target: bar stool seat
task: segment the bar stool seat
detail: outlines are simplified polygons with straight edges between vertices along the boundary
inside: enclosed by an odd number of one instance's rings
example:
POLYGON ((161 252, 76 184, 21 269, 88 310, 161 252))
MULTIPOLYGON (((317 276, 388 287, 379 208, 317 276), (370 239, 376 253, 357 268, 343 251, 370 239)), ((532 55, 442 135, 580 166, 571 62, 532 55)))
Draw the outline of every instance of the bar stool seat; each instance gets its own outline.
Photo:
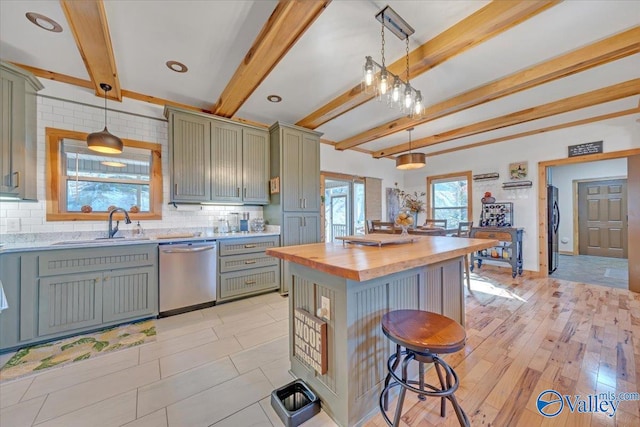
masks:
POLYGON ((385 380, 385 386, 380 395, 380 408, 384 419, 390 427, 399 425, 405 396, 407 390, 418 393, 421 401, 428 396, 441 398, 441 416, 445 416, 446 399, 450 401, 462 426, 470 426, 469 419, 458 403, 454 394, 459 384, 458 377, 451 367, 437 355, 457 352, 464 348, 466 337, 465 330, 460 324, 445 316, 432 312, 417 310, 396 310, 384 314, 381 323, 383 332, 396 346, 396 352, 390 356, 387 363, 388 374, 385 380), (397 386, 401 387, 393 423, 387 414, 389 390, 397 386), (433 363, 440 382, 440 388, 424 382, 424 363, 433 363), (418 381, 408 379, 408 367, 411 361, 418 362, 419 374, 418 381), (395 371, 402 364, 401 375, 395 371))

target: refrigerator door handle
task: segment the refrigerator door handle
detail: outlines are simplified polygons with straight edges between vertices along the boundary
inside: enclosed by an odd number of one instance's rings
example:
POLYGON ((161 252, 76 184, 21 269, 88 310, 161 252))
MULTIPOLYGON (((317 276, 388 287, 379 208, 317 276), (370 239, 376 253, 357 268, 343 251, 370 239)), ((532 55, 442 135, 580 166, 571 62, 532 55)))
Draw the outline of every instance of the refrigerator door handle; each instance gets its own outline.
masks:
POLYGON ((554 201, 554 207, 553 205, 554 215, 554 233, 557 233, 559 227, 560 219, 560 213, 557 201, 554 201))

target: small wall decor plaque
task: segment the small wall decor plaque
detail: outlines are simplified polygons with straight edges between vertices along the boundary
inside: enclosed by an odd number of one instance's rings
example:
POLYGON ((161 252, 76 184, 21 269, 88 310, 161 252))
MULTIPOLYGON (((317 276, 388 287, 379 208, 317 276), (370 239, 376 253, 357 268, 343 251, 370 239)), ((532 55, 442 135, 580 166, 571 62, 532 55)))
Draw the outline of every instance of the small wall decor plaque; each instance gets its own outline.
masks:
POLYGON ((275 178, 270 179, 270 194, 275 194, 280 193, 280 181, 279 177, 275 177, 275 178))
POLYGON ((573 157, 587 155, 598 154, 603 153, 603 141, 595 141, 597 142, 592 142, 574 145, 568 146, 568 157, 573 157))
POLYGON ((325 374, 327 370, 327 323, 300 308, 296 308, 294 314, 294 355, 310 366, 320 374, 325 374))
POLYGON ((509 163, 509 173, 510 179, 515 180, 521 180, 527 177, 528 173, 528 161, 522 162, 509 163))

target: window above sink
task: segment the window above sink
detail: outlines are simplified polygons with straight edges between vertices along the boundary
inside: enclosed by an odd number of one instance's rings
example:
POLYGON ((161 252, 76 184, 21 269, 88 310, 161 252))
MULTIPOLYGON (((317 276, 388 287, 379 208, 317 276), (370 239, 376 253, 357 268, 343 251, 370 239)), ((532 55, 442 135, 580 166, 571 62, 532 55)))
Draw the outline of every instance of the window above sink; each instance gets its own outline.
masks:
MULTIPOLYGON (((47 128, 47 221, 85 220, 106 220, 112 207, 121 207, 129 211, 133 220, 152 219, 162 219, 162 190, 161 145, 152 143, 123 139, 124 146, 123 153, 116 155, 109 155, 90 151, 85 144, 87 133, 51 128, 47 128)), ((117 214, 113 219, 121 219, 121 215, 117 214)))

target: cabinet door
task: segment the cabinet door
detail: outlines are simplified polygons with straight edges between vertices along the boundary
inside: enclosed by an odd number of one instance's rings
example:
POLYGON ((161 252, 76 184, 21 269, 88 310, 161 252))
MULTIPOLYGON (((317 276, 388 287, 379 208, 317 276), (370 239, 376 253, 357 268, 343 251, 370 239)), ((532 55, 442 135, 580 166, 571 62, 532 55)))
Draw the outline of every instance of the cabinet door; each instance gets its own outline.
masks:
POLYGON ((172 163, 171 178, 172 182, 171 197, 172 201, 211 201, 211 121, 205 118, 178 113, 172 113, 172 144, 170 148, 172 153, 172 163))
POLYGON ((304 214, 302 227, 301 230, 300 244, 304 244, 317 243, 320 241, 320 214, 304 214))
POLYGON ((283 200, 283 210, 288 211, 302 211, 302 198, 301 187, 302 189, 301 174, 302 142, 302 132, 286 128, 282 128, 282 166, 281 189, 281 196, 283 200))
POLYGON ((39 279, 38 314, 38 336, 40 336, 74 330, 102 324, 102 293, 103 277, 100 272, 93 273, 75 274, 48 277, 39 279))
POLYGON ((20 165, 24 164, 25 122, 25 84, 23 79, 8 72, 2 72, 0 92, 1 97, 0 110, 1 126, 0 133, 2 152, 1 150, 0 169, 1 176, 0 187, 0 192, 5 193, 19 195, 20 191, 20 181, 26 179, 24 172, 20 170, 20 165))
POLYGON ((211 170, 212 176, 212 200, 218 202, 242 202, 242 127, 222 122, 212 121, 212 166, 211 170))
POLYGON ((302 231, 303 223, 304 219, 301 213, 284 213, 282 234, 283 238, 283 246, 287 246, 296 245, 302 244, 302 231))
POLYGON ((302 205, 303 211, 320 211, 320 171, 319 148, 319 138, 314 135, 303 134, 302 147, 301 167, 300 174, 302 205))
POLYGON ((103 285, 103 322, 108 322, 155 314, 157 313, 157 304, 158 300, 157 293, 158 288, 155 269, 151 267, 116 270, 105 273, 103 285))
POLYGON ((242 155, 243 159, 242 165, 243 177, 243 202, 248 203, 265 204, 269 203, 269 132, 251 129, 243 129, 243 151, 242 155))

